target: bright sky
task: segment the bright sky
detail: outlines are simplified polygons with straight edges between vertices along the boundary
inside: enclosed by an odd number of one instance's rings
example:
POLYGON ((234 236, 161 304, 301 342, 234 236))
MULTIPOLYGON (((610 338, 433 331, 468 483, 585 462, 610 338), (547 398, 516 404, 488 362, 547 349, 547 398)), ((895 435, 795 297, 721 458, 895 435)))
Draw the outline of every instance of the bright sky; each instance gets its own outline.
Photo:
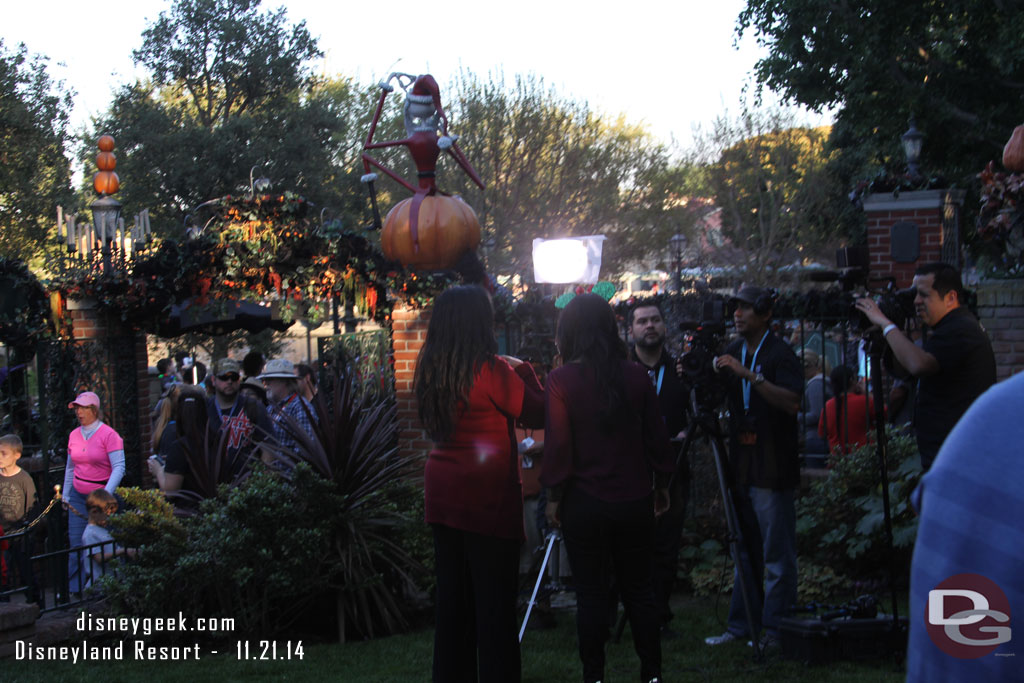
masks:
MULTIPOLYGON (((313 0, 263 1, 264 10, 285 5, 289 21, 305 20, 326 56, 318 69, 327 74, 351 75, 363 82, 375 82, 391 71, 434 74, 445 97, 445 86, 461 66, 482 75, 502 72, 509 83, 516 74, 535 73, 564 93, 608 114, 624 114, 631 123, 645 123, 658 138, 689 144, 696 123, 705 126, 724 111, 738 112, 743 86, 754 87, 750 73, 760 51, 749 34, 737 50, 733 47, 735 20, 745 1, 637 0, 630 2, 580 2, 576 0, 523 0, 513 3, 459 0, 437 3, 392 0, 386 3, 313 0)), ((140 46, 142 30, 172 5, 170 0, 112 0, 99 4, 61 0, 38 4, 9 0, 4 3, 0 35, 8 52, 23 41, 31 52, 50 57, 49 72, 75 90, 74 131, 108 106, 115 88, 136 78, 131 52, 140 46)))

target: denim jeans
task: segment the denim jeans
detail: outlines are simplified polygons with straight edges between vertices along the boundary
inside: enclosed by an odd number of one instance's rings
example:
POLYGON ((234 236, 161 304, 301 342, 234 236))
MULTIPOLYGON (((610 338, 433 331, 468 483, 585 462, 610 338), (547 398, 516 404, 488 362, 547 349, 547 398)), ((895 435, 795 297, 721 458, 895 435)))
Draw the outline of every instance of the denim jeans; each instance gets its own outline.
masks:
MULTIPOLYGON (((753 537, 749 546, 762 548, 762 555, 749 558, 746 548, 748 544, 740 542, 740 560, 746 570, 745 575, 752 580, 747 592, 752 602, 751 608, 755 629, 759 633, 762 626, 769 635, 778 636, 779 621, 797 601, 797 572, 794 491, 748 487, 739 491, 735 502, 742 529, 749 529, 753 537), (763 581, 763 603, 760 588, 763 581)), ((728 619, 728 631, 739 636, 749 636, 749 628, 739 583, 741 577, 737 567, 728 619)))
MULTIPOLYGON (((65 494, 65 501, 81 514, 76 515, 74 511, 68 510, 68 539, 70 548, 74 548, 82 545, 82 535, 87 524, 86 495, 79 492, 72 486, 65 494)), ((69 591, 74 593, 83 591, 85 583, 81 564, 84 558, 83 552, 71 552, 68 556, 68 573, 69 591)))

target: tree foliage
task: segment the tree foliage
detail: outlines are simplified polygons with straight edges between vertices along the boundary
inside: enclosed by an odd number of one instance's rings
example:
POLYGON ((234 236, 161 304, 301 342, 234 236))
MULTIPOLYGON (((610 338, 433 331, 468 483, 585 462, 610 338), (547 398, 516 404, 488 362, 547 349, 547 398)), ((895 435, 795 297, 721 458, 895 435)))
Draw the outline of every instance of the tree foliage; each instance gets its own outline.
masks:
POLYGON ((42 252, 48 234, 55 222, 54 207, 70 198, 70 167, 64 152, 68 140, 68 117, 71 107, 71 95, 60 82, 54 82, 47 73, 45 58, 29 56, 24 44, 9 52, 0 39, 0 226, 3 238, 0 242, 0 255, 12 258, 30 259, 42 252))
MULTIPOLYGON (((118 197, 128 210, 150 208, 154 228, 164 234, 173 233, 197 205, 212 198, 252 192, 249 179, 266 175, 273 183, 274 191, 291 190, 338 218, 350 224, 362 219, 356 143, 373 94, 348 79, 317 79, 309 73, 307 61, 320 53, 302 23, 288 27, 282 10, 260 14, 257 3, 249 0, 180 0, 143 33, 144 47, 135 53, 136 60, 151 70, 151 79, 125 85, 116 95, 108 112, 95 122, 90 142, 105 132, 114 136, 122 189, 118 197)), ((94 146, 81 152, 87 169, 93 169, 94 146)))
POLYGON ((749 0, 738 18, 737 33, 753 31, 769 53, 754 67, 758 83, 815 110, 838 108, 832 140, 848 159, 842 171, 849 177, 867 165, 883 163, 901 171, 905 162, 898 143, 911 114, 926 137, 921 159, 925 173, 940 173, 956 183, 966 183, 998 154, 1015 125, 1019 124, 1024 92, 1024 5, 1018 2, 975 0, 935 0, 923 3, 894 3, 881 0, 822 2, 815 0, 749 0))
POLYGON ((229 121, 243 112, 273 103, 311 80, 306 62, 322 54, 302 22, 288 27, 283 7, 272 12, 259 13, 260 0, 178 0, 170 11, 161 13, 158 19, 143 32, 143 47, 134 52, 135 60, 150 70, 156 85, 183 97, 191 106, 196 118, 207 130, 229 121))
POLYGON ((798 125, 791 111, 776 110, 746 110, 737 118, 719 117, 705 140, 706 151, 713 159, 708 168, 709 182, 717 204, 722 210, 721 230, 730 245, 715 255, 720 264, 745 265, 756 279, 766 271, 816 257, 824 244, 836 237, 837 218, 830 207, 832 198, 837 192, 845 196, 826 171, 828 128, 812 128, 798 125))

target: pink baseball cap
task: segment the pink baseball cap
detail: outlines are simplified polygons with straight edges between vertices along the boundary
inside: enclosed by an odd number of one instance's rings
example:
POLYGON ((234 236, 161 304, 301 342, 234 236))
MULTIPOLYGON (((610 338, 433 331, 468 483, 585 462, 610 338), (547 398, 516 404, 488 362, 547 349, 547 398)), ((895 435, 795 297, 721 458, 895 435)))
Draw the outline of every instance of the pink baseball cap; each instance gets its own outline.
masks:
POLYGON ((77 406, 85 407, 92 406, 99 408, 100 404, 100 400, 97 394, 91 391, 87 391, 79 394, 74 401, 70 402, 67 407, 71 409, 77 406))

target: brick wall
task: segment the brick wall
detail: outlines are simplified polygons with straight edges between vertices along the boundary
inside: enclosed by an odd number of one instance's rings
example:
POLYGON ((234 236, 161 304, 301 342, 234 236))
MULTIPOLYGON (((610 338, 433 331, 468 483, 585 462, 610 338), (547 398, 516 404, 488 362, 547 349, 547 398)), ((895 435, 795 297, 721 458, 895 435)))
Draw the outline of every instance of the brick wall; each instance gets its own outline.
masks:
POLYGON ((921 264, 943 260, 960 268, 959 227, 963 191, 930 190, 915 192, 905 192, 895 197, 890 193, 871 194, 864 201, 867 223, 870 278, 893 277, 898 288, 910 287, 915 269, 921 264), (918 229, 918 258, 912 262, 897 262, 892 257, 892 227, 899 222, 914 223, 918 229))
MULTIPOLYGON (((149 456, 151 433, 151 426, 149 416, 151 408, 150 393, 150 383, 148 371, 148 349, 146 336, 123 325, 121 321, 98 313, 90 302, 70 300, 67 307, 71 320, 71 330, 72 338, 77 341, 94 341, 110 338, 129 336, 134 340, 131 349, 111 349, 110 354, 132 353, 134 357, 136 390, 137 422, 139 434, 139 451, 132 453, 126 448, 126 467, 129 474, 142 477, 142 482, 147 485, 153 483, 143 461, 149 456), (127 462, 130 458, 135 462, 127 462)), ((100 396, 101 403, 105 405, 117 399, 112 396, 100 396)))
POLYGON ((420 455, 425 456, 433 444, 419 421, 413 387, 416 360, 425 340, 431 309, 416 309, 396 306, 392 314, 392 341, 394 352, 394 362, 398 425, 399 433, 399 450, 402 455, 420 455))
POLYGON ((989 334, 995 354, 997 366, 997 379, 1002 380, 1016 373, 1024 370, 1024 280, 983 281, 977 288, 979 319, 989 334))

